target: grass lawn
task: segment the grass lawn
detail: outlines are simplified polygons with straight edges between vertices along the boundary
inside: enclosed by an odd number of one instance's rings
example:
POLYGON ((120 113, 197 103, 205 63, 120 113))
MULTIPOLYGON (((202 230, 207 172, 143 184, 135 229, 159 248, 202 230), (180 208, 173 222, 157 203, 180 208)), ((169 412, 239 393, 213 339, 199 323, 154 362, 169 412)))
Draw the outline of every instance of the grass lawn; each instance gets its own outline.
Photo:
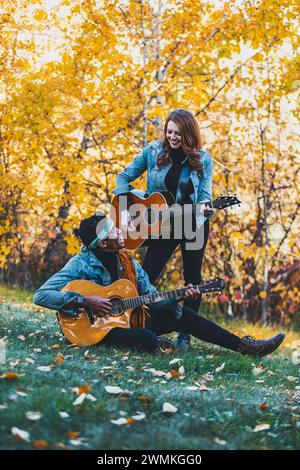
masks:
MULTIPOLYGON (((0 287, 0 336, 6 336, 6 361, 0 365, 0 449, 60 448, 75 449, 173 449, 300 449, 300 394, 299 367, 291 361, 294 348, 300 349, 300 333, 289 331, 280 351, 259 361, 194 340, 189 352, 177 352, 173 354, 149 355, 98 347, 80 348, 67 345, 61 335, 53 313, 33 306, 28 293, 0 287), (163 411, 164 402, 175 406, 172 413, 163 411), (106 389, 107 385, 121 389, 106 389)), ((246 333, 262 337, 272 335, 277 329, 230 323, 227 328, 242 335, 246 333)))

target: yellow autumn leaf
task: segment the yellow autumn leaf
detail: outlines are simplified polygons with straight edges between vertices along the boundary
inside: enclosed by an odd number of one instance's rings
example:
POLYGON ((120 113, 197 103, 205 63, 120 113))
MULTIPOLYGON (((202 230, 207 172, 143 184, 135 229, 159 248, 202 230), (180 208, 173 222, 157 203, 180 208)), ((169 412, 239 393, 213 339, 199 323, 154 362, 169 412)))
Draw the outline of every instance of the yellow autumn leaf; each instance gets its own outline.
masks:
POLYGON ((46 12, 42 10, 36 10, 33 16, 36 21, 42 22, 47 20, 48 18, 48 16, 46 12))

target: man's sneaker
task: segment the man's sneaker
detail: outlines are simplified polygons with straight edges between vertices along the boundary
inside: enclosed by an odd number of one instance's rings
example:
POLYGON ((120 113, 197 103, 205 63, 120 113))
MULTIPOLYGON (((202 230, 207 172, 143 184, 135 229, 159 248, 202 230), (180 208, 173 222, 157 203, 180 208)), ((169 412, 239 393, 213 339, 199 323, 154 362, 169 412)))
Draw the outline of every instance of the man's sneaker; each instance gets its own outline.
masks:
POLYGON ((183 333, 179 333, 177 337, 175 345, 177 349, 184 350, 185 350, 189 349, 190 345, 190 335, 188 334, 183 333))
POLYGON ((280 345, 285 338, 285 334, 280 333, 270 338, 262 340, 257 340, 250 336, 245 336, 242 338, 238 348, 238 352, 242 354, 254 356, 262 357, 271 353, 275 351, 280 345))

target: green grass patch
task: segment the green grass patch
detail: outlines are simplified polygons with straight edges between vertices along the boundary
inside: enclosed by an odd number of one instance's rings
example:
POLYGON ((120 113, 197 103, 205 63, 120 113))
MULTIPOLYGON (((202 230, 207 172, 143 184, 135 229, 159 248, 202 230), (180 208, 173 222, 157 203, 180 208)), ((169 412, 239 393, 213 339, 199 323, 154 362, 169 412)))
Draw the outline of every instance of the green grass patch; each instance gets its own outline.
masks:
MULTIPOLYGON (((288 332, 287 340, 279 351, 261 360, 255 360, 193 339, 191 350, 168 355, 152 355, 93 346, 86 348, 76 348, 65 343, 53 313, 33 306, 28 293, 8 289, 1 291, 0 318, 1 337, 6 336, 6 362, 1 364, 0 395, 0 449, 31 449, 42 444, 36 441, 46 441, 48 448, 91 449, 299 449, 300 441, 299 366, 294 365, 291 360, 293 343, 300 337, 294 332, 288 332), (167 373, 184 366, 183 378, 153 375, 147 368, 167 373), (84 386, 91 387, 84 392, 92 397, 85 398, 81 404, 73 405, 79 394, 73 389, 84 386), (116 386, 129 391, 130 395, 113 395, 104 390, 107 385, 116 386), (122 418, 130 418, 144 412, 145 418, 140 421, 129 419, 129 424, 116 425, 110 421, 122 418), (28 441, 18 440, 11 431, 14 426, 29 433, 28 441), (163 405, 166 401, 178 408, 176 413, 163 413, 163 405), (35 421, 28 419, 28 412, 41 412, 41 418, 35 421), (269 425, 267 430, 254 432, 255 427, 261 424, 269 425), (261 367, 261 373, 255 376, 252 369, 261 367), (51 367, 49 371, 37 370, 40 366, 51 367), (6 378, 9 372, 19 375, 15 378, 6 378), (61 417, 60 412, 69 414, 67 418, 61 417), (180 358, 179 362, 169 364, 175 358, 180 358), (223 370, 216 371, 225 362, 223 370), (188 390, 192 385, 198 390, 188 390)), ((275 332, 276 328, 231 323, 226 325, 231 331, 267 336, 275 332)))

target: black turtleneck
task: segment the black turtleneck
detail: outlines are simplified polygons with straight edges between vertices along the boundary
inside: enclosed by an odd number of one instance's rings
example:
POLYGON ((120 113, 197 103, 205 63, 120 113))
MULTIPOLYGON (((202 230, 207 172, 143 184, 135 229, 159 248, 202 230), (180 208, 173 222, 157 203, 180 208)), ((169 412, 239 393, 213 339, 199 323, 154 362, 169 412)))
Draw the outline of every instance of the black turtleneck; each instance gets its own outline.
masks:
POLYGON ((111 277, 111 282, 113 282, 119 279, 119 268, 118 270, 119 265, 118 252, 107 252, 102 250, 98 248, 94 249, 94 253, 98 260, 103 264, 105 268, 109 273, 111 277))
MULTIPOLYGON (((175 200, 176 198, 177 189, 182 167, 183 169, 183 163, 186 158, 186 155, 183 150, 182 145, 178 148, 174 149, 171 148, 170 152, 171 162, 172 160, 172 165, 166 175, 165 180, 166 187, 168 191, 172 193, 175 200)), ((185 185, 184 190, 184 197, 183 201, 176 201, 180 203, 190 202, 188 197, 193 191, 192 183, 189 179, 189 182, 185 185)))

